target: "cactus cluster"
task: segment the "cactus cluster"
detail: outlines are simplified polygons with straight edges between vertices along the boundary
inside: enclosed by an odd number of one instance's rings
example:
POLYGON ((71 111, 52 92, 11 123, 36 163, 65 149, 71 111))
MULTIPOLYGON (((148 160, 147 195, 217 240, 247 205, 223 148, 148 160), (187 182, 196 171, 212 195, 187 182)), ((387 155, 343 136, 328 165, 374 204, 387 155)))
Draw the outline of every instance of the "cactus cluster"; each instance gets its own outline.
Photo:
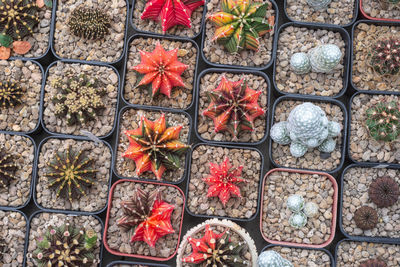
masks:
POLYGON ((102 10, 97 8, 92 8, 83 6, 79 6, 74 9, 69 18, 67 23, 72 34, 81 38, 92 40, 103 39, 109 34, 109 30, 111 26, 111 19, 107 13, 102 10))
POLYGON ((5 149, 0 149, 0 188, 7 188, 9 185, 11 180, 13 179, 17 179, 16 175, 15 177, 15 172, 18 168, 18 166, 14 163, 15 161, 14 157, 11 154, 7 153, 5 149))
POLYGON ((21 97, 22 97, 24 93, 22 89, 19 85, 14 82, 8 80, 6 81, 2 81, 0 87, 0 109, 6 109, 12 107, 21 103, 21 97))
POLYGON ((55 115, 61 117, 66 117, 68 125, 83 124, 94 119, 105 106, 101 97, 106 93, 106 90, 100 82, 95 78, 89 77, 85 74, 77 75, 68 71, 64 76, 65 78, 60 77, 52 80, 51 85, 57 91, 52 100, 55 105, 55 115))
POLYGON ((394 36, 392 37, 385 37, 379 40, 371 47, 371 51, 369 53, 369 62, 377 74, 382 75, 395 75, 399 74, 400 70, 400 38, 394 36))
POLYGON ((293 157, 301 157, 306 153, 308 149, 317 147, 321 152, 330 153, 335 149, 336 141, 332 138, 340 135, 341 127, 339 123, 328 120, 324 111, 319 107, 309 102, 307 102, 295 107, 290 113, 287 121, 277 123, 273 125, 270 131, 270 135, 273 141, 279 144, 284 145, 290 144, 290 151, 293 157))
POLYGON ((35 260, 38 267, 61 266, 71 266, 89 267, 99 263, 95 256, 94 252, 97 240, 97 233, 90 229, 84 231, 73 225, 67 223, 57 228, 49 227, 43 236, 36 241, 37 249, 32 253, 31 257, 35 260))
POLYGON ((309 5, 315 10, 321 10, 326 9, 331 2, 333 0, 306 0, 309 5))
POLYGON ((378 216, 377 212, 374 208, 367 206, 363 206, 359 208, 355 211, 354 218, 357 227, 363 230, 369 230, 375 228, 378 222, 378 216))
POLYGON ((288 260, 283 258, 278 252, 271 250, 266 250, 261 253, 258 258, 257 262, 259 267, 293 267, 294 265, 289 261, 288 260))
POLYGON ((383 208, 393 206, 398 200, 400 194, 400 190, 399 185, 394 179, 388 176, 384 176, 376 179, 370 184, 368 194, 369 192, 369 198, 376 204, 378 208, 383 208))
POLYGON ((372 138, 376 140, 381 141, 390 142, 395 140, 399 137, 400 133, 400 107, 398 107, 396 102, 392 101, 393 102, 380 102, 376 104, 372 108, 367 109, 366 114, 367 118, 366 125, 372 138))
POLYGON ((232 54, 244 49, 250 49, 255 51, 259 51, 260 38, 267 33, 273 30, 274 22, 274 16, 266 18, 267 11, 271 5, 267 2, 258 2, 251 0, 221 0, 221 7, 222 11, 212 14, 207 18, 217 27, 212 41, 218 40, 216 41, 221 44, 232 54))
POLYGON ((318 205, 313 202, 309 202, 305 203, 304 198, 300 195, 295 194, 288 197, 287 202, 287 206, 289 210, 293 212, 289 219, 289 223, 292 227, 297 228, 301 228, 305 226, 307 222, 307 217, 311 218, 317 215, 318 211, 318 205))

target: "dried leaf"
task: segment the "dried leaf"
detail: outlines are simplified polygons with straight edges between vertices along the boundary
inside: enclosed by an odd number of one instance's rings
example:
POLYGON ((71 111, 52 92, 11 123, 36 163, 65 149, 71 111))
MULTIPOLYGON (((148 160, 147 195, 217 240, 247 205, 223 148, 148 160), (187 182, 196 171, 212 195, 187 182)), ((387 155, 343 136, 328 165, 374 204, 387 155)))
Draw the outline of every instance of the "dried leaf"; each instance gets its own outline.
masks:
POLYGON ((11 49, 6 47, 1 46, 0 49, 0 59, 5 60, 9 58, 11 54, 11 49))
POLYGON ((11 36, 4 34, 0 34, 0 45, 6 47, 10 47, 11 43, 12 45, 13 40, 11 36))
POLYGON ((39 8, 43 8, 45 4, 44 1, 45 0, 37 0, 36 3, 36 4, 39 8))
POLYGON ((18 54, 22 55, 27 53, 31 48, 31 44, 29 42, 25 41, 14 41, 13 44, 13 51, 17 54, 18 54))

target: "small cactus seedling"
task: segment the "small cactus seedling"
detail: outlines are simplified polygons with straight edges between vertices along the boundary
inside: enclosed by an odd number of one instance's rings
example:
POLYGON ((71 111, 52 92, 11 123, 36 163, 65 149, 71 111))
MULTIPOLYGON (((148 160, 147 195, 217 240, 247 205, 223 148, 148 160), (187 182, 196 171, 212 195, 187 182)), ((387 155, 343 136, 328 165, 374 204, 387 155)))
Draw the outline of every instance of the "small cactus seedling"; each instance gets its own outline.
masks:
POLYGON ((207 197, 218 197, 224 206, 229 200, 231 196, 236 195, 237 197, 241 197, 240 188, 235 184, 241 183, 246 181, 240 178, 242 172, 243 166, 236 167, 232 166, 228 157, 227 156, 221 165, 210 162, 210 175, 203 179, 209 186, 207 197))
POLYGON ((389 207, 395 204, 399 198, 400 192, 399 184, 392 178, 388 176, 384 176, 376 179, 370 184, 369 191, 369 196, 372 201, 380 208, 389 207))
POLYGON ((367 116, 366 125, 372 138, 376 139, 374 140, 389 142, 396 140, 400 134, 400 107, 397 107, 396 102, 392 101, 387 103, 383 102, 379 102, 374 106, 366 110, 366 114, 367 116))
POLYGON ((129 138, 129 147, 123 155, 125 157, 134 160, 136 165, 136 174, 139 175, 146 171, 152 171, 158 180, 160 180, 165 170, 170 169, 175 170, 180 168, 180 158, 190 147, 179 140, 180 132, 183 126, 178 126, 168 127, 166 123, 165 114, 163 113, 158 120, 154 121, 149 120, 143 116, 140 118, 139 129, 125 131, 125 135, 129 138))
POLYGON ((91 8, 83 6, 79 6, 74 9, 69 18, 67 23, 73 35, 83 38, 91 40, 100 39, 104 39, 106 35, 108 35, 111 24, 111 19, 107 13, 97 8, 91 8))
POLYGON ((300 195, 292 195, 288 197, 287 202, 287 207, 293 212, 299 212, 303 209, 304 205, 304 198, 300 195))
POLYGON ((293 227, 297 229, 304 227, 307 223, 307 216, 302 212, 297 212, 292 214, 289 219, 289 224, 293 227))
POLYGON ((331 2, 331 0, 306 0, 307 2, 313 9, 318 10, 326 9, 327 7, 331 2))
POLYGON ((212 14, 207 18, 217 27, 212 41, 216 40, 226 48, 231 53, 235 53, 243 49, 250 49, 255 51, 259 51, 260 41, 260 37, 273 30, 274 22, 274 16, 266 18, 267 11, 270 7, 269 2, 255 2, 251 0, 221 0, 221 7, 222 11, 212 14))
POLYGON ((364 261, 360 263, 359 267, 387 267, 387 264, 383 261, 379 259, 371 259, 364 261))
POLYGON ((294 73, 299 74, 305 74, 311 71, 311 65, 310 60, 307 54, 305 53, 299 52, 301 53, 297 53, 293 54, 290 60, 290 66, 294 73))
POLYGON ((217 88, 211 91, 207 92, 211 102, 207 108, 207 109, 202 112, 203 115, 213 119, 215 132, 229 131, 233 135, 233 139, 235 142, 242 131, 251 131, 255 130, 254 121, 257 117, 264 115, 266 111, 259 106, 258 101, 261 91, 256 91, 249 88, 247 83, 244 79, 234 82, 228 80, 223 75, 221 81, 217 88))
POLYGON ((185 85, 181 77, 182 73, 190 66, 184 64, 178 60, 177 56, 178 52, 177 48, 170 51, 165 51, 161 44, 157 43, 153 52, 139 51, 141 56, 141 63, 138 65, 133 67, 132 69, 144 75, 137 86, 152 85, 151 91, 153 98, 158 93, 164 94, 170 99, 172 88, 175 87, 184 87, 185 85))
POLYGON ((370 60, 370 64, 376 72, 380 75, 395 75, 399 74, 400 70, 400 38, 396 37, 390 37, 388 38, 384 38, 379 40, 373 45, 371 50, 369 54, 370 60))
POLYGON ((0 187, 7 188, 9 185, 11 180, 13 179, 17 179, 16 175, 15 177, 15 172, 18 168, 18 166, 13 162, 15 162, 14 158, 11 154, 7 153, 5 149, 0 149, 0 187))
POLYGON ((2 81, 2 82, 0 86, 0 109, 6 109, 12 107, 21 103, 21 98, 24 94, 22 88, 17 84, 13 82, 9 81, 2 81))
POLYGON ((259 267, 293 267, 293 264, 289 261, 288 260, 283 258, 280 254, 275 251, 271 250, 266 250, 261 253, 258 258, 257 262, 259 267))
POLYGON ((331 44, 327 44, 325 45, 320 45, 312 49, 308 52, 312 69, 315 72, 328 73, 332 72, 335 67, 339 64, 342 57, 342 53, 340 49, 337 45, 331 44))
POLYGON ((41 267, 58 266, 66 266, 71 267, 73 266, 88 267, 95 265, 100 262, 96 258, 94 252, 97 239, 97 234, 91 229, 85 231, 67 223, 57 228, 49 227, 45 234, 36 241, 37 249, 33 252, 31 256, 36 262, 37 266, 41 267))
POLYGON ((305 215, 309 218, 311 218, 315 217, 318 213, 319 209, 318 205, 313 202, 308 202, 304 205, 304 209, 303 211, 305 215))
POLYGON ((354 218, 357 227, 363 230, 369 230, 375 228, 378 222, 378 215, 376 210, 368 206, 363 206, 359 208, 355 211, 354 218))
POLYGON ((86 157, 83 150, 76 151, 68 147, 67 149, 61 152, 55 152, 55 158, 52 162, 48 163, 48 169, 45 175, 49 181, 49 187, 56 187, 56 197, 62 196, 71 201, 81 195, 87 195, 88 188, 94 184, 95 184, 95 178, 97 170, 95 170, 90 167, 93 163, 92 159, 86 157))

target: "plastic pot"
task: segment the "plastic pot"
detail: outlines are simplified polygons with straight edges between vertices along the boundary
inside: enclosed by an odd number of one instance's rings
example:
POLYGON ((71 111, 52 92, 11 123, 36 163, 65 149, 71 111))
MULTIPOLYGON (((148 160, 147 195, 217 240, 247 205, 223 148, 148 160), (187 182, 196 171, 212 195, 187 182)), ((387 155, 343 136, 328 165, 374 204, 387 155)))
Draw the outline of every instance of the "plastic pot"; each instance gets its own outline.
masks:
MULTIPOLYGON (((350 65, 349 64, 352 46, 352 41, 347 31, 343 28, 335 25, 327 24, 310 23, 300 22, 290 22, 284 24, 280 26, 277 32, 277 35, 274 41, 273 55, 275 60, 273 67, 273 83, 276 90, 280 95, 301 95, 305 97, 311 96, 310 95, 300 94, 293 94, 279 90, 276 80, 277 57, 280 57, 277 53, 279 38, 280 35, 283 30, 288 27, 306 28, 311 29, 323 29, 327 31, 339 32, 342 38, 345 43, 345 53, 343 56, 343 63, 344 67, 343 74, 343 87, 339 93, 330 97, 337 98, 342 96, 346 91, 348 86, 349 74, 350 65)), ((316 95, 312 95, 313 97, 316 95)))
MULTIPOLYGON (((123 65, 122 72, 121 87, 124 89, 120 90, 121 92, 121 98, 124 100, 125 104, 138 106, 151 107, 161 107, 166 109, 179 110, 187 110, 191 108, 193 104, 195 97, 196 90, 195 89, 196 79, 199 67, 199 56, 200 52, 197 43, 192 40, 188 38, 178 37, 172 37, 167 35, 167 37, 148 34, 135 34, 129 38, 125 46, 125 50, 124 54, 126 54, 123 65), (188 42, 192 44, 195 48, 197 52, 194 72, 193 75, 193 80, 192 87, 193 85, 192 96, 192 100, 190 104, 185 108, 181 109, 174 107, 167 107, 148 104, 144 105, 131 103, 128 99, 126 99, 124 95, 125 91, 125 85, 127 81, 126 78, 128 70, 127 64, 129 60, 130 51, 130 45, 133 40, 138 38, 152 39, 159 40, 163 40, 163 39, 171 41, 178 41, 183 43, 188 42)), ((135 90, 141 90, 140 88, 135 90)))
POLYGON ((373 17, 367 14, 364 9, 363 6, 363 0, 359 0, 360 2, 360 9, 362 16, 363 16, 368 19, 371 20, 376 20, 390 22, 400 22, 400 19, 391 19, 381 18, 373 17))
MULTIPOLYGON (((340 107, 343 114, 342 142, 340 150, 341 150, 341 156, 340 163, 337 167, 331 170, 324 171, 332 175, 337 175, 342 168, 345 160, 346 145, 347 135, 347 125, 348 115, 346 108, 343 103, 335 99, 323 97, 311 96, 304 96, 289 95, 285 96, 280 96, 274 103, 271 118, 271 128, 274 123, 274 115, 278 104, 283 101, 287 101, 291 100, 305 102, 328 103, 336 105, 340 107)), ((275 162, 272 156, 272 139, 270 139, 268 144, 269 150, 269 156, 273 165, 278 168, 291 168, 302 169, 295 166, 282 166, 275 162)), ((336 141, 339 138, 335 137, 336 141)), ((306 169, 312 171, 312 169, 306 169)))
POLYGON ((315 248, 319 249, 328 246, 332 242, 335 236, 336 228, 337 209, 338 195, 338 186, 336 180, 330 175, 326 173, 322 172, 311 171, 290 169, 284 168, 277 168, 269 171, 265 176, 263 182, 261 194, 261 201, 260 208, 261 212, 260 219, 260 230, 261 234, 266 241, 274 245, 285 246, 297 247, 304 248, 315 248), (297 243, 285 241, 272 240, 265 236, 263 229, 263 209, 264 195, 265 185, 269 175, 275 172, 284 172, 304 174, 314 175, 315 174, 326 177, 332 184, 334 191, 333 195, 332 212, 332 217, 330 229, 331 233, 328 239, 324 242, 320 244, 313 244, 297 243))
MULTIPOLYGON (((79 137, 74 137, 72 138, 68 136, 48 136, 41 141, 38 147, 37 153, 36 154, 35 175, 34 183, 33 188, 33 198, 34 202, 41 210, 51 212, 73 212, 77 214, 98 214, 104 211, 107 206, 107 201, 101 209, 94 211, 90 212, 78 210, 70 210, 55 208, 48 208, 44 207, 38 202, 37 197, 37 191, 36 187, 39 182, 39 162, 40 154, 44 144, 46 144, 49 140, 53 139, 57 139, 62 140, 72 139, 76 141, 87 141, 92 142, 94 141, 87 138, 79 137)), ((109 193, 111 187, 112 179, 112 169, 111 167, 113 159, 113 155, 111 146, 105 141, 99 140, 103 144, 109 149, 111 155, 111 159, 109 171, 109 178, 107 183, 108 191, 109 193)))
POLYGON ((143 265, 151 267, 169 267, 168 265, 160 264, 153 264, 141 262, 122 261, 121 261, 114 261, 107 265, 107 267, 113 267, 119 264, 122 265, 129 265, 133 266, 134 265, 138 265, 142 266, 143 265))
MULTIPOLYGON (((270 81, 268 77, 264 72, 251 70, 239 69, 209 68, 202 71, 197 79, 195 89, 197 93, 196 100, 195 115, 195 127, 194 125, 196 137, 203 142, 220 144, 235 145, 240 145, 244 146, 251 145, 258 145, 264 142, 267 138, 269 130, 269 120, 271 97, 272 92, 271 85, 270 81), (223 141, 218 141, 206 139, 201 136, 198 131, 199 121, 198 117, 199 117, 201 113, 199 109, 200 107, 200 86, 201 80, 206 74, 215 73, 225 73, 223 72, 232 73, 236 75, 245 74, 251 74, 256 75, 262 77, 266 81, 267 85, 267 102, 266 113, 263 119, 266 121, 264 135, 259 141, 253 142, 245 142, 223 141)), ((251 88, 256 90, 259 88, 251 88)))
POLYGON ((174 185, 165 184, 153 182, 134 180, 122 179, 113 184, 110 191, 107 212, 105 222, 105 227, 103 239, 104 246, 107 250, 111 254, 119 256, 140 258, 142 259, 160 261, 167 261, 174 257, 177 252, 179 244, 183 222, 184 209, 185 201, 185 197, 183 191, 178 187, 174 185), (151 256, 136 254, 130 254, 117 251, 109 247, 107 240, 108 240, 107 233, 110 226, 110 222, 111 210, 113 203, 112 199, 114 194, 114 191, 117 185, 126 182, 131 183, 148 184, 156 186, 172 187, 178 191, 181 195, 183 201, 182 206, 182 214, 180 220, 179 232, 177 241, 178 241, 175 249, 173 253, 169 257, 165 258, 161 257, 151 256))
MULTIPOLYGON (((205 218, 213 218, 228 219, 236 221, 242 221, 244 222, 251 221, 258 215, 260 208, 259 210, 259 205, 257 205, 257 209, 255 213, 249 218, 241 218, 226 216, 211 215, 201 214, 197 214, 190 211, 188 206, 189 200, 189 188, 191 176, 191 169, 192 157, 189 158, 188 173, 188 181, 186 187, 186 194, 187 202, 185 207, 187 212, 192 216, 196 217, 205 218)), ((219 147, 231 149, 239 149, 253 151, 257 152, 260 156, 261 160, 260 171, 260 178, 259 183, 257 188, 258 190, 257 199, 258 199, 257 203, 259 203, 262 177, 264 162, 264 157, 263 155, 258 149, 249 147, 229 146, 225 145, 223 146, 215 145, 204 143, 197 143, 192 149, 192 153, 198 147, 203 145, 204 146, 219 147)))

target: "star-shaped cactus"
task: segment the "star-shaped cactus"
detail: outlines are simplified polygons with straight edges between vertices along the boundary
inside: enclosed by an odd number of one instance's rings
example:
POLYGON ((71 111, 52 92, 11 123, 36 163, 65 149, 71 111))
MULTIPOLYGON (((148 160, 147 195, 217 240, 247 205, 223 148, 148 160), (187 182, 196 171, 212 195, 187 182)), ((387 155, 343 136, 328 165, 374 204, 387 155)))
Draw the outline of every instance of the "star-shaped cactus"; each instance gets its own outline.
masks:
POLYGON ((166 123, 165 114, 163 113, 158 120, 154 121, 149 120, 143 116, 140 118, 139 129, 125 131, 125 133, 129 140, 129 146, 123 157, 129 158, 135 161, 136 169, 136 174, 139 175, 146 171, 152 171, 158 180, 160 180, 165 170, 168 169, 175 170, 180 168, 180 156, 184 154, 190 147, 179 140, 180 131, 184 126, 176 126, 168 127, 166 123))
POLYGON ((224 206, 229 200, 231 196, 236 195, 237 197, 241 197, 240 188, 236 184, 243 182, 247 182, 243 179, 239 178, 242 172, 243 166, 236 167, 232 166, 228 157, 227 156, 221 165, 210 162, 210 175, 203 179, 209 186, 207 197, 218 197, 224 206))
POLYGON ((265 110, 260 107, 258 103, 258 99, 262 91, 256 91, 249 88, 246 81, 244 79, 234 82, 228 80, 223 75, 221 81, 217 88, 211 91, 207 92, 211 102, 206 110, 203 111, 203 115, 213 119, 215 127, 214 128, 215 132, 228 131, 233 135, 233 140, 237 140, 240 132, 245 130, 254 131, 254 120, 258 117, 265 114, 265 110))
POLYGON ((183 25, 191 29, 191 16, 193 11, 200 6, 204 5, 204 0, 149 0, 146 5, 141 17, 142 20, 149 19, 157 21, 161 21, 162 30, 165 35, 166 31, 176 25, 183 25))
POLYGON ((133 67, 132 69, 144 75, 137 86, 152 85, 152 98, 158 93, 164 94, 170 99, 172 87, 184 87, 185 85, 181 77, 182 73, 188 68, 188 66, 179 61, 177 57, 178 49, 174 49, 170 51, 165 51, 161 44, 157 43, 153 52, 140 51, 141 59, 141 63, 138 65, 133 67))
POLYGON ((127 230, 132 230, 131 242, 140 241, 146 242, 150 247, 154 247, 158 239, 166 235, 174 233, 171 223, 171 215, 175 207, 162 200, 160 191, 157 189, 151 192, 145 192, 137 188, 135 194, 129 201, 123 201, 121 204, 125 215, 117 221, 117 224, 127 230))

